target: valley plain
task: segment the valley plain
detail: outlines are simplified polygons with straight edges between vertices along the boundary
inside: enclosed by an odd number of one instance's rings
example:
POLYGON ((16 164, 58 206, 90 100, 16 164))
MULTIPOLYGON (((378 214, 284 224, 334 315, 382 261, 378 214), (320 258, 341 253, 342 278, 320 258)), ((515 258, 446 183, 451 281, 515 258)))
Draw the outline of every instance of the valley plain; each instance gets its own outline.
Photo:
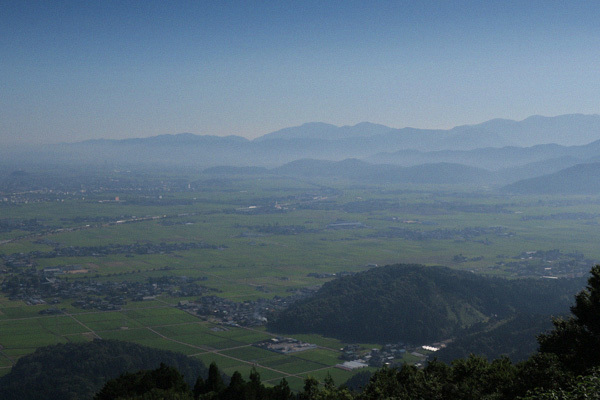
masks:
MULTIPOLYGON (((280 335, 266 330, 264 324, 290 301, 308 296, 326 281, 389 264, 410 263, 445 266, 480 274, 510 278, 557 279, 583 277, 600 257, 597 241, 600 217, 600 197, 592 195, 516 195, 474 185, 386 184, 335 177, 301 177, 262 171, 172 169, 163 171, 103 168, 80 171, 58 168, 54 171, 12 172, 4 177, 0 242, 2 289, 0 308, 0 370, 4 375, 20 357, 48 344, 106 339, 118 339, 181 352, 208 363, 215 361, 227 373, 240 370, 245 376, 254 366, 267 383, 277 383, 283 376, 298 390, 307 375, 324 378, 328 372, 340 384, 356 372, 339 369, 344 341, 314 334, 284 335, 319 346, 299 353, 277 354, 251 345, 280 335)), ((413 363, 423 361, 411 351, 429 343, 413 343, 402 360, 413 363)), ((361 343, 362 352, 386 343, 361 343)))

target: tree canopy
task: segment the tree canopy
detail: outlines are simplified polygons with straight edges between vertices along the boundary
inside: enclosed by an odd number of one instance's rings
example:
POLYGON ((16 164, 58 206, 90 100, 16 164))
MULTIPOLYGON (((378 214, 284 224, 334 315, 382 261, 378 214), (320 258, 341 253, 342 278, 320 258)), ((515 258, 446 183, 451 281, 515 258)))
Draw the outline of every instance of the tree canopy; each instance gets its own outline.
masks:
POLYGON ((412 343, 445 339, 461 333, 463 329, 485 320, 493 315, 497 318, 510 318, 519 312, 545 315, 566 313, 573 295, 583 286, 583 282, 571 279, 547 280, 524 279, 512 280, 488 277, 442 267, 401 264, 376 268, 351 276, 339 278, 327 283, 312 297, 293 304, 268 325, 273 331, 288 333, 319 333, 349 341, 386 343, 403 341, 412 343))
POLYGON ((575 373, 583 373, 595 366, 600 365, 600 264, 592 268, 586 289, 580 292, 575 298, 575 305, 571 307, 572 316, 567 319, 557 319, 553 320, 554 328, 550 333, 539 335, 540 352, 556 354, 565 368, 575 373))

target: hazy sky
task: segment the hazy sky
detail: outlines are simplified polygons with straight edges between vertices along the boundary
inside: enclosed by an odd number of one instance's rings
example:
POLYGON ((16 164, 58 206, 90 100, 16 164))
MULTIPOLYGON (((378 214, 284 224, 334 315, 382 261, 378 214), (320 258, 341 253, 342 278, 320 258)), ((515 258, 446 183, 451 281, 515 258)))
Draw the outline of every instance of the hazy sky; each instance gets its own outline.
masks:
POLYGON ((596 1, 389 1, 193 1, 69 1, 0 0, 0 143, 77 141, 92 138, 121 138, 185 132, 254 137, 282 128, 316 120, 345 126, 367 121, 398 127, 445 128, 499 118, 522 119, 533 114, 600 113, 600 2, 596 1))

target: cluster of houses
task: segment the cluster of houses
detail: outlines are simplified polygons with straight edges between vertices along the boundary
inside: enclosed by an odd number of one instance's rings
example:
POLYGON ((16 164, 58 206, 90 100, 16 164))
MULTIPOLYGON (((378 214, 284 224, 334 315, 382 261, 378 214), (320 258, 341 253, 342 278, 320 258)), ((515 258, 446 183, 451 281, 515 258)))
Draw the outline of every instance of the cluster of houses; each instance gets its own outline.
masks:
POLYGON ((68 199, 79 198, 82 194, 78 191, 72 191, 50 190, 45 189, 43 190, 34 190, 22 192, 5 192, 0 198, 0 202, 10 204, 25 204, 38 203, 59 202, 63 202, 68 199))
POLYGON ((178 307, 204 319, 228 325, 237 326, 258 326, 266 324, 271 317, 277 312, 287 308, 291 303, 307 297, 314 293, 318 289, 313 287, 296 289, 292 295, 284 297, 276 296, 270 299, 262 298, 251 301, 237 302, 224 298, 212 295, 201 297, 194 301, 180 301, 178 307))
POLYGON ((515 276, 528 277, 559 278, 562 277, 572 278, 585 276, 589 271, 590 265, 595 265, 595 261, 584 257, 582 253, 564 253, 557 249, 552 250, 547 250, 527 251, 513 257, 508 261, 497 261, 494 268, 502 269, 508 271, 515 276))
MULTIPOLYGON (((309 273, 305 276, 310 277, 311 277, 319 279, 323 279, 340 277, 351 276, 356 274, 356 272, 346 271, 340 271, 336 273, 329 273, 313 272, 309 273)), ((364 266, 366 267, 364 268, 374 268, 378 266, 377 264, 368 264, 364 266)))
POLYGON ((183 251, 195 249, 220 249, 227 246, 221 246, 213 245, 202 242, 176 243, 155 243, 145 242, 143 243, 119 244, 110 244, 98 246, 72 246, 56 247, 50 251, 33 251, 26 253, 18 253, 1 256, 5 264, 17 261, 28 260, 40 258, 73 257, 101 257, 116 254, 134 255, 161 254, 168 254, 177 251, 183 251))
POLYGON ((61 279, 60 274, 77 271, 77 266, 47 268, 41 271, 31 267, 12 274, 5 279, 0 286, 0 290, 12 300, 21 300, 31 305, 44 304, 56 304, 66 299, 74 299, 73 306, 84 309, 117 310, 128 301, 140 301, 152 299, 159 295, 166 294, 177 297, 201 296, 213 290, 197 283, 206 279, 205 277, 191 278, 172 276, 166 276, 158 278, 147 278, 145 282, 127 281, 100 281, 92 279, 81 279, 73 280, 61 279))
POLYGON ((432 345, 426 345, 417 347, 401 342, 393 344, 385 344, 381 349, 375 348, 365 351, 357 344, 348 345, 339 350, 343 353, 340 357, 344 362, 335 366, 341 369, 348 370, 352 370, 367 367, 367 366, 379 368, 385 366, 393 367, 403 365, 406 361, 405 356, 409 354, 416 358, 416 365, 420 365, 428 359, 428 354, 439 350, 447 345, 447 343, 435 343, 432 345))
POLYGON ((437 240, 475 241, 487 244, 491 243, 487 238, 481 239, 477 239, 483 236, 511 237, 516 234, 509 231, 505 228, 500 226, 486 227, 468 227, 460 229, 443 229, 421 230, 415 230, 403 227, 392 226, 387 229, 373 233, 371 237, 399 238, 418 241, 437 240))
POLYGON ((312 349, 317 348, 317 345, 300 341, 296 339, 283 337, 279 337, 252 344, 255 346, 267 350, 282 354, 289 354, 312 349))
POLYGON ((392 366, 401 362, 400 360, 404 357, 407 351, 408 345, 401 342, 394 344, 386 344, 381 349, 375 348, 366 351, 362 350, 360 346, 356 344, 348 345, 341 349, 342 353, 343 354, 339 357, 346 362, 337 365, 338 368, 349 370, 370 366, 379 368, 385 365, 392 366))
POLYGON ((35 231, 48 228, 48 227, 42 224, 38 219, 34 218, 26 219, 21 219, 5 218, 0 220, 0 232, 9 232, 13 230, 30 231, 35 231))

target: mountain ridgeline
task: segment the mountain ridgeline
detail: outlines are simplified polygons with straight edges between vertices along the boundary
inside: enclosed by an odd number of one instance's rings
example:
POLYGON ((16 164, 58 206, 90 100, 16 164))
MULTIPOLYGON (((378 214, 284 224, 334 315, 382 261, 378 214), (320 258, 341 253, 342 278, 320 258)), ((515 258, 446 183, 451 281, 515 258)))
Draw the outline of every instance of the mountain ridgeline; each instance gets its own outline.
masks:
MULTIPOLYGON (((313 159, 335 161, 356 158, 375 164, 392 164, 406 167, 415 165, 439 163, 460 164, 494 171, 505 168, 523 167, 528 164, 558 159, 570 159, 571 165, 561 164, 562 168, 591 160, 598 156, 599 141, 592 147, 591 143, 600 139, 600 115, 564 115, 555 117, 532 116, 522 121, 494 120, 475 125, 465 125, 446 130, 406 128, 398 129, 370 123, 339 127, 322 123, 310 123, 274 132, 252 140, 232 135, 223 137, 185 133, 124 140, 91 140, 77 143, 6 149, 0 153, 3 162, 23 166, 43 164, 90 165, 151 166, 186 166, 207 168, 217 166, 255 166, 273 168, 301 159, 313 159)), ((535 176, 530 174, 514 178, 514 173, 509 173, 510 182, 535 176)), ((559 171, 546 169, 546 173, 559 171)))
POLYGON ((492 317, 497 320, 512 317, 519 313, 547 315, 568 313, 568 307, 574 294, 584 286, 584 280, 536 280, 532 279, 512 280, 482 276, 467 272, 441 267, 426 267, 418 265, 395 265, 375 268, 352 276, 338 278, 325 284, 313 297, 294 304, 280 314, 269 326, 274 332, 289 333, 317 333, 355 342, 376 342, 380 343, 401 341, 417 343, 447 339, 461 333, 464 329, 485 321, 492 317))

